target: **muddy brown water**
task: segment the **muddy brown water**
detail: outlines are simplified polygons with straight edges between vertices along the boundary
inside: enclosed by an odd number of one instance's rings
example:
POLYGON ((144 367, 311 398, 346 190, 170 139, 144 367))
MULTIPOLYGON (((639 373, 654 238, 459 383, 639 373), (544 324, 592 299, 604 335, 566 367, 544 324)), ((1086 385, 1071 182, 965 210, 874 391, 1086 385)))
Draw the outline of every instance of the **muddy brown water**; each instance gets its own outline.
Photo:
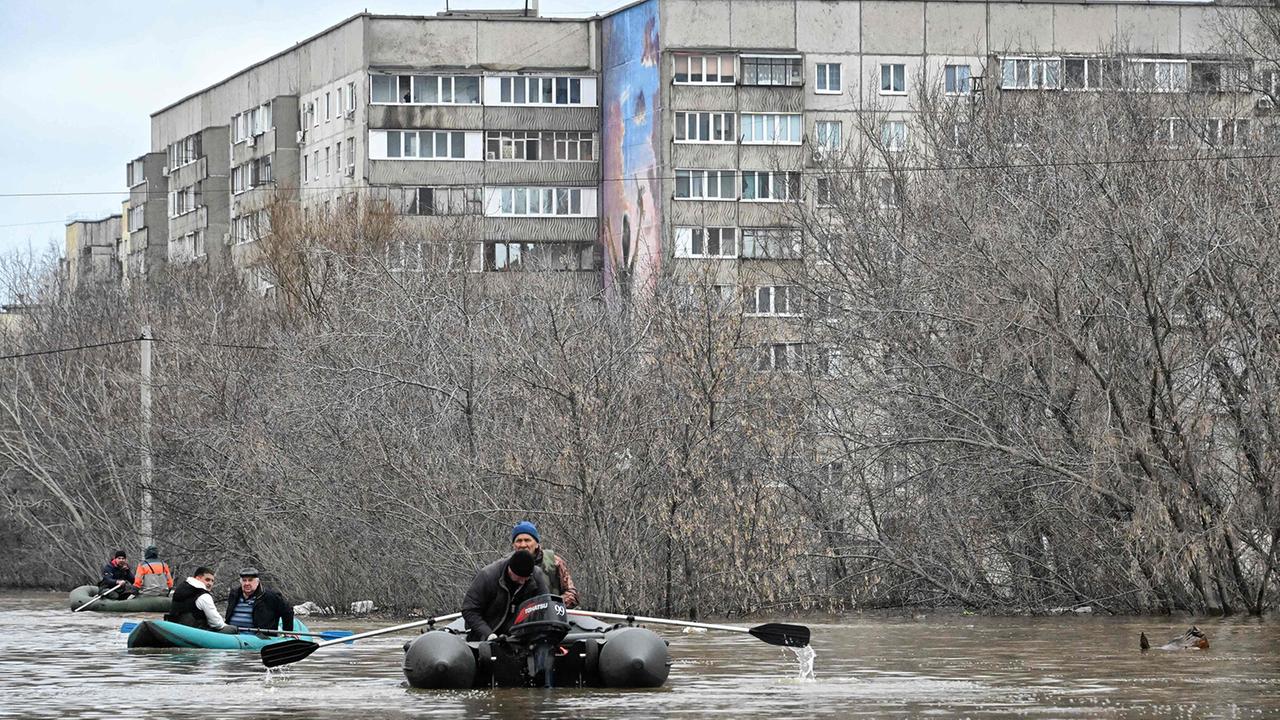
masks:
MULTIPOLYGON (((665 688, 640 691, 586 689, 451 691, 423 691, 406 688, 399 667, 401 646, 413 631, 323 649, 283 671, 265 672, 257 654, 220 651, 127 651, 120 625, 146 616, 69 612, 63 594, 0 593, 0 718, 399 718, 410 717, 535 718, 737 717, 1040 718, 1280 718, 1280 623, 1267 619, 1057 617, 1005 618, 929 615, 917 619, 862 616, 805 622, 812 628, 816 658, 814 680, 799 679, 799 665, 791 653, 744 635, 667 633, 674 665, 665 688), (1138 652, 1139 630, 1162 642, 1183 632, 1192 621, 1206 631, 1213 646, 1206 652, 1138 652)), ((314 628, 368 630, 378 624, 349 619, 310 622, 314 628)))

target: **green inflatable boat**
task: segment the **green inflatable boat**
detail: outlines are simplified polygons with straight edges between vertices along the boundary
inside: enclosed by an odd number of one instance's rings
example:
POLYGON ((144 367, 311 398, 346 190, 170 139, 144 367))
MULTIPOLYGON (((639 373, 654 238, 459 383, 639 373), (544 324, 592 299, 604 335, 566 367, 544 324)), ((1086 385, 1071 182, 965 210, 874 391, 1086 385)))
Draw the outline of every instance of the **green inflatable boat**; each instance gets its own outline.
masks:
MULTIPOLYGON (((138 595, 125 600, 99 599, 83 611, 120 612, 169 612, 171 605, 171 600, 169 596, 148 596, 138 595)), ((69 593, 69 603, 70 609, 74 610, 93 599, 100 591, 98 587, 93 585, 78 587, 69 593)))
MULTIPOLYGON (((142 622, 130 632, 127 643, 127 648, 179 648, 258 651, 267 645, 291 638, 287 637, 261 637, 253 633, 244 632, 234 635, 196 628, 173 622, 160 620, 142 622)), ((294 632, 303 633, 309 632, 306 626, 296 619, 294 625, 294 632)))

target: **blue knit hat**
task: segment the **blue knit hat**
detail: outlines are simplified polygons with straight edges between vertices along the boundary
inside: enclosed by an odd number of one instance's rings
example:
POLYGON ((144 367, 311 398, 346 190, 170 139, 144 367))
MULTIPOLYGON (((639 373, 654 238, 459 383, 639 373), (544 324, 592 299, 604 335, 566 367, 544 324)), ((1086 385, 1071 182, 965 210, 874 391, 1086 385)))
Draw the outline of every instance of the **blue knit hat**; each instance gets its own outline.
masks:
POLYGON ((536 526, 530 521, 525 520, 518 523, 513 527, 510 540, 515 541, 516 537, 522 534, 529 534, 535 541, 540 543, 540 538, 536 526))

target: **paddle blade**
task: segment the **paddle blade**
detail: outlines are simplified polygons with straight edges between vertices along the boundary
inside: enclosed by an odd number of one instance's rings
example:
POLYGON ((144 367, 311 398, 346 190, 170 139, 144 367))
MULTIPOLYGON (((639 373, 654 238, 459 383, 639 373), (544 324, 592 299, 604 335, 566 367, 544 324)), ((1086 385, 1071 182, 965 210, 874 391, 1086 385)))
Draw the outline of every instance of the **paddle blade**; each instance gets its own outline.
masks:
POLYGON ((750 628, 748 633, 769 644, 790 647, 804 647, 809 645, 811 632, 808 627, 799 625, 780 623, 768 623, 750 628))
POLYGON ((299 639, 290 639, 263 646, 261 653, 261 658, 264 665, 269 668, 292 663, 302 660, 311 654, 320 646, 316 643, 299 639))
POLYGON ((135 622, 124 622, 119 629, 119 632, 124 634, 130 633, 140 624, 135 622))
POLYGON ((349 630, 332 630, 330 631, 323 631, 318 635, 325 640, 332 640, 344 638, 351 636, 355 633, 349 630))

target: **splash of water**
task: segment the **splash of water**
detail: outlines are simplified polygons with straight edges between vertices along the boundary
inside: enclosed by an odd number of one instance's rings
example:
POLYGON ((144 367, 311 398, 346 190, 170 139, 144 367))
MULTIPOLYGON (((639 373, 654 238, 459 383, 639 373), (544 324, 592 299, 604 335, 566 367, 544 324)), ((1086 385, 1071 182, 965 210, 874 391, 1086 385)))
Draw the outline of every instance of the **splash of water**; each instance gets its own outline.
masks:
POLYGON ((792 652, 798 664, 798 674, 797 679, 800 681, 816 681, 814 667, 817 654, 810 644, 800 648, 787 646, 786 649, 792 652))

